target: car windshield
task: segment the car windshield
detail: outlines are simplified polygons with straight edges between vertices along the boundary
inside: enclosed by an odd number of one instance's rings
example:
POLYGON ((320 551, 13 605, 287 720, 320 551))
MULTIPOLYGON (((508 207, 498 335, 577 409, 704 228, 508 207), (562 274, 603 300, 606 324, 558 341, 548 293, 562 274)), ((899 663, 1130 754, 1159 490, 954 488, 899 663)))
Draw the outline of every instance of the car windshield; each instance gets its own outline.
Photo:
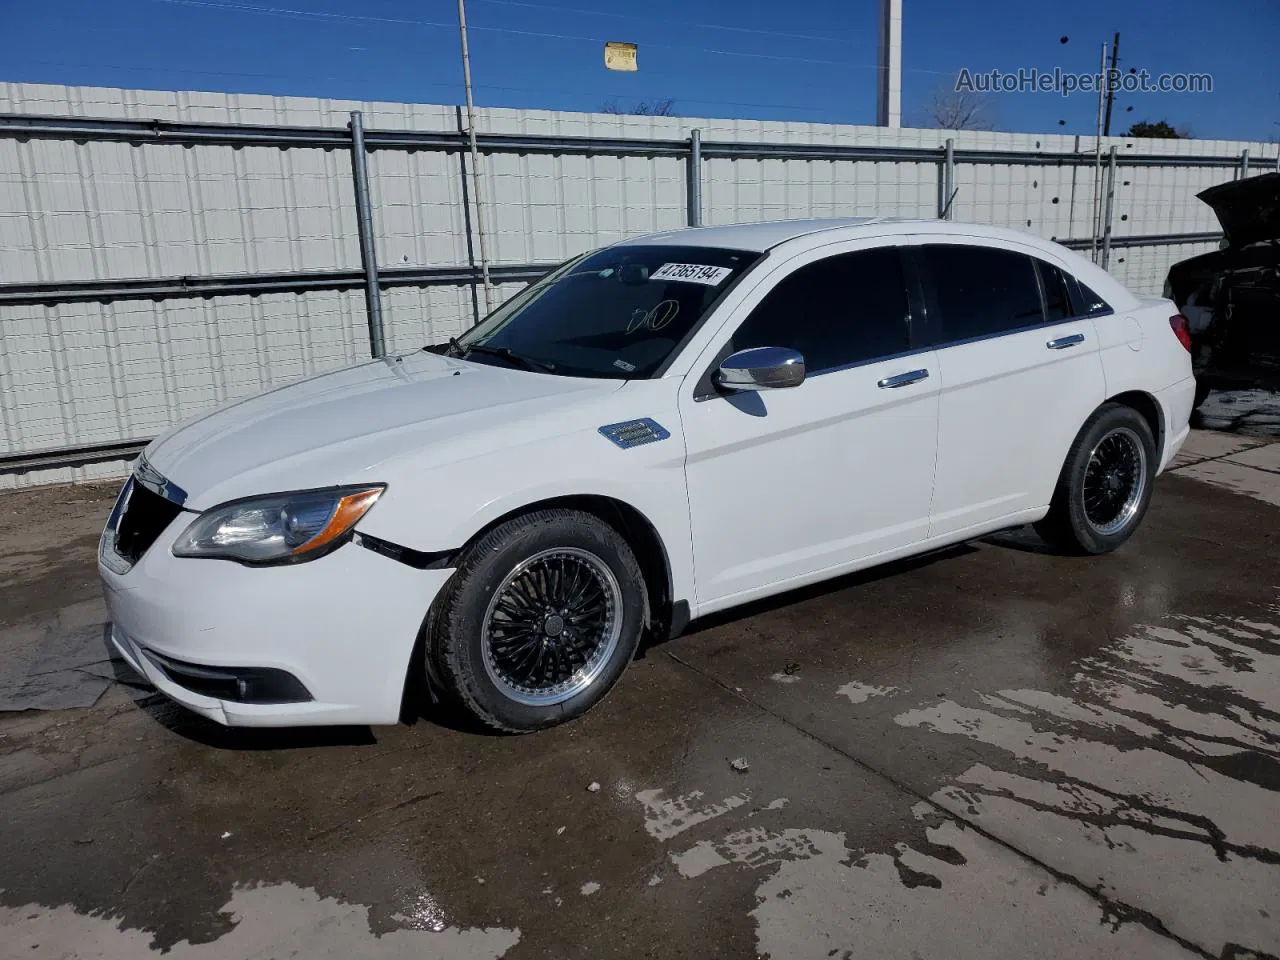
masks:
POLYGON ((647 379, 659 369, 727 287, 762 255, 758 253, 705 247, 665 245, 628 245, 605 249, 568 262, 514 297, 453 344, 450 352, 478 362, 504 364, 563 375, 626 379, 647 379))

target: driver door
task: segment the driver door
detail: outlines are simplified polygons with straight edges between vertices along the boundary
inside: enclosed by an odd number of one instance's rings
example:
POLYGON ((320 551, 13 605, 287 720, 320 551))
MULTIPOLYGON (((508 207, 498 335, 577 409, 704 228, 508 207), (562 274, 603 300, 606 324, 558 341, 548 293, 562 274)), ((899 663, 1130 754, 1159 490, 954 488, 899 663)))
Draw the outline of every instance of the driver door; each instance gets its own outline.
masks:
POLYGON ((935 354, 914 347, 906 274, 899 248, 837 244, 803 254, 777 267, 731 317, 681 388, 680 410, 687 447, 687 474, 699 615, 860 566, 924 540, 928 533, 939 415, 939 381, 935 354), (711 374, 728 353, 759 346, 787 347, 804 354, 807 370, 805 382, 791 388, 732 392, 713 386, 711 374))

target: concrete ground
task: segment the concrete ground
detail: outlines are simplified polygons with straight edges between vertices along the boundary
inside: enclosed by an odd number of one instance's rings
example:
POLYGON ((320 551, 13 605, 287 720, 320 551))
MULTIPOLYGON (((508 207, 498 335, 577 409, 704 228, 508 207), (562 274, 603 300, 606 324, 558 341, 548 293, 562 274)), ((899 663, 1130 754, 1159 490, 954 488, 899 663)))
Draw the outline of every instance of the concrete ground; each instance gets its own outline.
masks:
MULTIPOLYGON (((0 714, 0 958, 340 958, 635 957, 914 958, 1277 957, 1280 943, 1280 442, 1197 431, 1171 474, 1160 479, 1145 525, 1121 552, 1092 560, 1045 555, 1031 536, 1012 535, 798 592, 698 625, 684 638, 649 649, 600 708, 578 723, 521 739, 457 731, 437 717, 394 728, 245 733, 217 729, 88 662, 90 707, 0 714)), ((115 490, 80 486, 0 497, 0 665, 38 675, 29 652, 100 632, 104 616, 93 567, 95 540, 115 490)))

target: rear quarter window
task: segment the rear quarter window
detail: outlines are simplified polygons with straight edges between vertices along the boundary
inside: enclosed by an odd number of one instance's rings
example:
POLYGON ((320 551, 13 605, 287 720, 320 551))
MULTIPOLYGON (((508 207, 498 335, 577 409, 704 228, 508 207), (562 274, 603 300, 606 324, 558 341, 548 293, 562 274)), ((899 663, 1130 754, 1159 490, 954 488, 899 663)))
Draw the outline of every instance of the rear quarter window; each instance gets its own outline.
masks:
POLYGON ((1085 316, 1106 314, 1114 312, 1110 304, 1083 282, 1076 279, 1076 294, 1073 300, 1076 314, 1085 316))

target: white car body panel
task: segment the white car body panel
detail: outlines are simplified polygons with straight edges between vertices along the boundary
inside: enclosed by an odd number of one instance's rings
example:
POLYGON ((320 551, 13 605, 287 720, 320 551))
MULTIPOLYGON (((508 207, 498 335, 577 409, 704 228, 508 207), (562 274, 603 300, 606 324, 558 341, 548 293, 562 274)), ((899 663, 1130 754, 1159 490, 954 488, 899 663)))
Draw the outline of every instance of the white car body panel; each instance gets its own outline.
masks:
POLYGON ((938 380, 936 376, 896 389, 879 389, 879 380, 918 369, 936 369, 936 354, 927 350, 810 376, 798 388, 695 399, 695 386, 743 318, 784 278, 798 268, 824 257, 869 248, 865 240, 812 247, 762 272, 725 317, 684 382, 679 403, 687 448, 687 482, 697 584, 696 609, 723 608, 736 595, 759 595, 760 591, 811 574, 856 562, 927 538, 938 423, 938 380))
MULTIPOLYGON (((1004 523, 1006 518, 1029 509, 1046 508, 1067 451, 1082 423, 1107 397, 1094 320, 1083 318, 941 347, 937 351, 942 393, 937 459, 937 476, 929 535, 943 536, 988 522, 1004 523), (1048 345, 1060 338, 1084 337, 1080 344, 1057 350, 1048 345)), ((1042 250, 1018 241, 988 240, 983 245, 1046 259, 1042 250)), ((973 243, 976 237, 922 233, 911 238, 921 244, 973 243)))
POLYGON ((422 352, 374 361, 321 375, 226 406, 164 434, 147 447, 146 458, 158 471, 176 480, 188 495, 188 507, 202 510, 222 502, 267 491, 283 491, 349 483, 387 482, 386 471, 408 460, 417 470, 465 460, 495 448, 575 429, 594 404, 622 388, 624 382, 548 376, 463 362, 422 352))
POLYGON ((247 726, 307 724, 385 724, 397 721, 410 655, 426 612, 421 598, 433 596, 452 571, 416 569, 365 549, 347 546, 314 563, 254 569, 224 560, 173 558, 168 549, 193 515, 181 516, 126 575, 118 575, 102 567, 105 599, 113 622, 113 644, 134 667, 170 698, 219 723, 247 726), (216 666, 251 666, 284 669, 299 679, 315 698, 311 702, 263 705, 214 700, 170 682, 143 649, 189 664, 216 666))
POLYGON ((617 500, 645 520, 661 543, 671 602, 686 604, 692 617, 1044 516, 1069 445, 1093 409, 1118 393, 1142 395, 1159 411, 1162 468, 1185 439, 1193 392, 1189 357, 1169 328, 1172 303, 1138 300, 1097 267, 1054 244, 1008 230, 936 222, 854 219, 698 228, 625 242, 768 251, 767 259, 733 285, 654 379, 629 381, 555 376, 421 353, 360 364, 234 404, 167 432, 144 452, 149 465, 186 494, 184 509, 129 571, 100 566, 120 650, 139 671, 173 699, 223 724, 394 723, 413 650, 433 599, 449 580, 451 558, 485 527, 535 504, 584 497, 617 500), (1026 252, 1072 273, 1110 303, 1115 312, 966 343, 926 348, 812 375, 797 388, 695 399, 697 385, 741 321, 780 279, 805 262, 865 247, 951 242, 979 244, 1026 252), (385 493, 357 524, 355 540, 310 563, 258 568, 227 561, 173 557, 170 546, 199 513, 228 500, 294 490, 371 483, 387 484, 385 493), (306 703, 253 704, 218 700, 180 687, 146 656, 147 651, 193 665, 278 668, 297 676, 314 698, 306 703), (624 450, 600 433, 601 426, 650 417, 671 435, 624 450), (421 568, 361 546, 365 537, 388 542, 433 561, 421 568), (881 389, 879 380, 921 368, 930 376, 900 389, 881 389), (1047 340, 1079 332, 1086 340, 1069 350, 1047 350, 1047 340))

